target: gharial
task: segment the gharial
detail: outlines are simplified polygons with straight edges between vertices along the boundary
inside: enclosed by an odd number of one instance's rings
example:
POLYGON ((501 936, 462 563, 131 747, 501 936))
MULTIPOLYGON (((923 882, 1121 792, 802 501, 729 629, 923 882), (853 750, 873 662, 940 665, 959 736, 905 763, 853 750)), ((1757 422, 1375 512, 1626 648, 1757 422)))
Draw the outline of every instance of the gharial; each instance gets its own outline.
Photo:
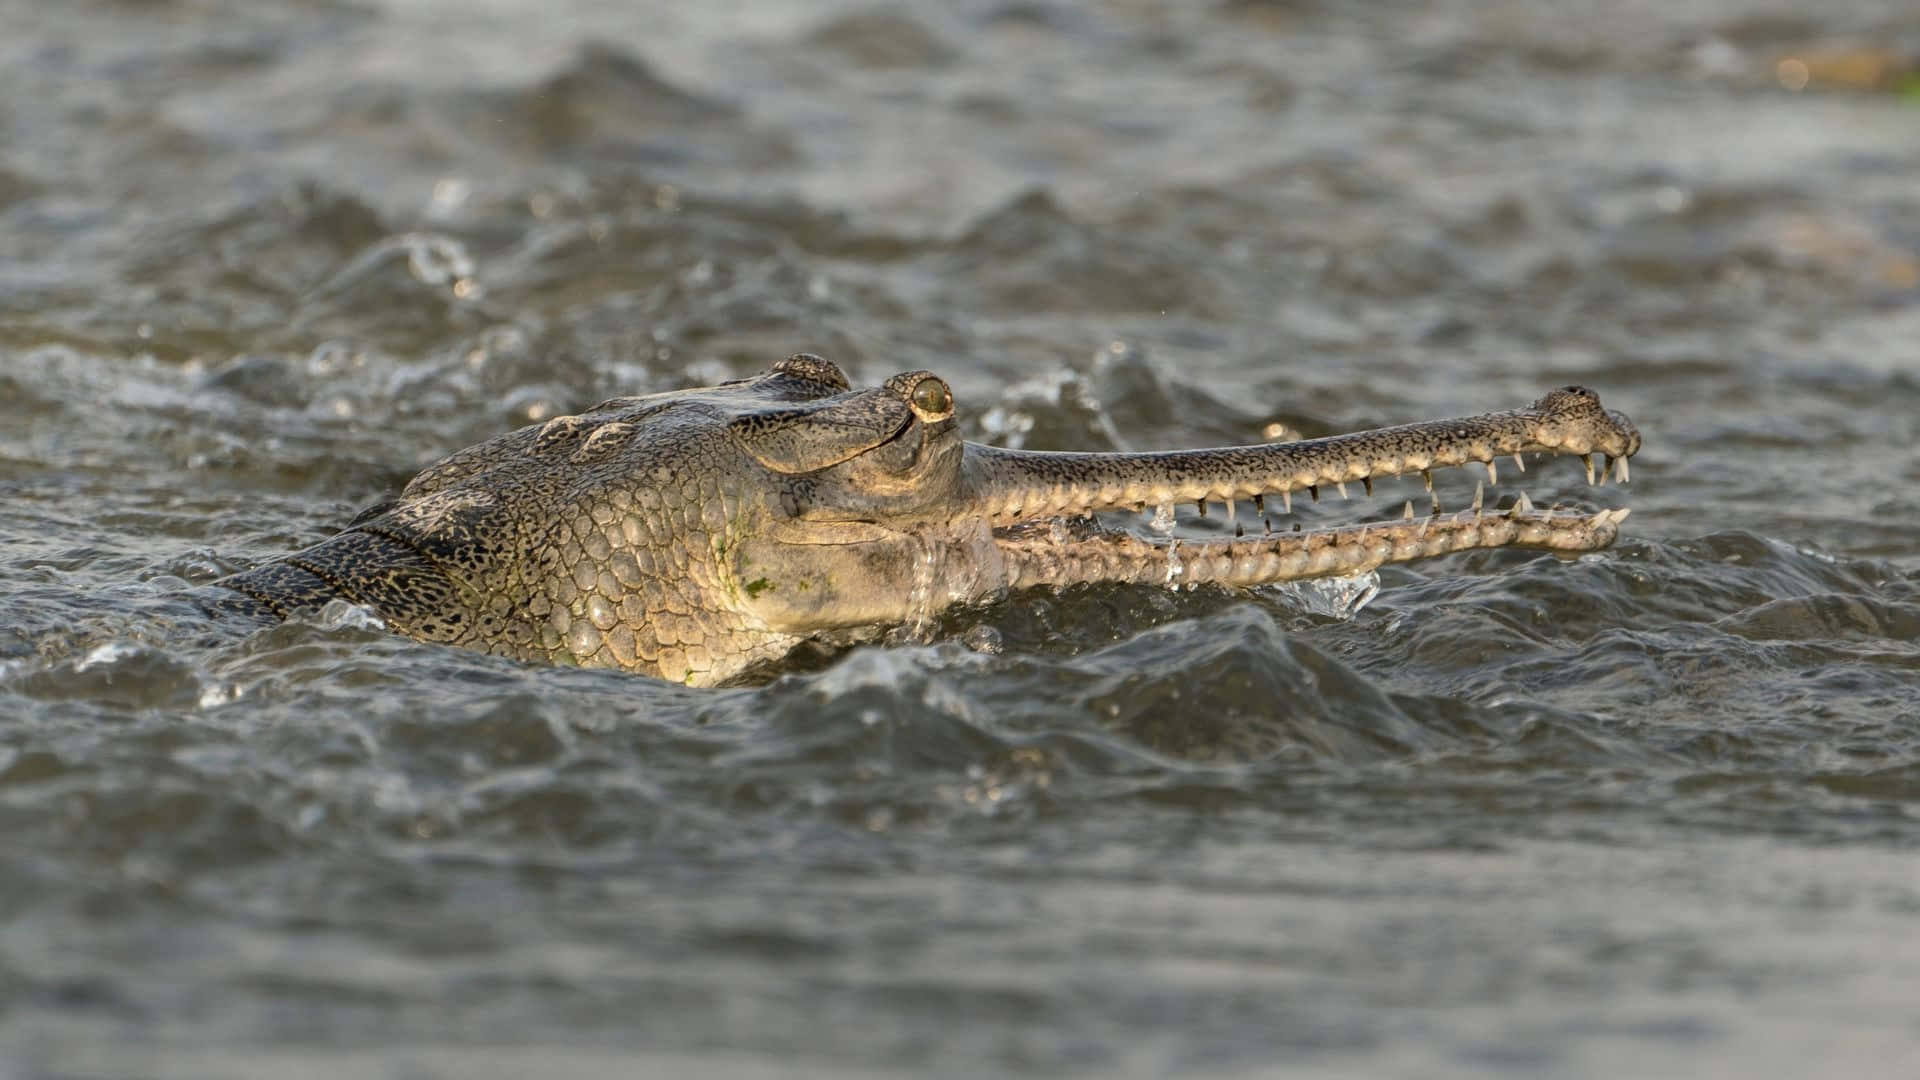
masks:
POLYGON ((1538 511, 1522 496, 1508 509, 1429 513, 1386 522, 1210 539, 1152 540, 1094 523, 1095 511, 1222 503, 1230 520, 1242 499, 1264 513, 1276 495, 1287 510, 1295 493, 1413 472, 1480 462, 1495 480, 1497 458, 1527 454, 1578 454, 1594 482, 1594 458, 1623 482, 1642 441, 1632 422, 1580 386, 1554 390, 1527 408, 1285 443, 1148 453, 1025 452, 962 441, 948 384, 927 370, 897 374, 878 387, 855 389, 834 363, 800 353, 757 376, 709 387, 622 398, 499 436, 426 467, 394 500, 369 508, 327 541, 217 582, 221 608, 283 617, 340 599, 371 609, 393 632, 523 659, 619 668, 695 685, 714 685, 782 656, 808 638, 852 634, 1031 586, 1094 582, 1243 586, 1363 572, 1382 564, 1505 545, 1576 553, 1610 545, 1627 510, 1538 511))

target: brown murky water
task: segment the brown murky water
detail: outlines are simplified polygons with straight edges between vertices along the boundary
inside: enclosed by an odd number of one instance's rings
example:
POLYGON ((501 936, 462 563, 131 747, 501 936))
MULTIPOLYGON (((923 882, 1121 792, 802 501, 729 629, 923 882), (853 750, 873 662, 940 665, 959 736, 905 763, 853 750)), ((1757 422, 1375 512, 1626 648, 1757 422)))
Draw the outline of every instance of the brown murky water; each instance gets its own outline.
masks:
MULTIPOLYGON (((1908 4, 1192 2, 644 5, 591 0, 0 0, 0 950, 0 1077, 516 1076, 1303 1072, 1376 1076, 1873 1075, 1920 1049, 1920 451, 1919 19, 1908 4), (1623 543, 1575 562, 1504 552, 1386 573, 1378 599, 1343 621, 1289 594, 1077 589, 950 615, 930 637, 824 659, 762 687, 699 693, 607 673, 535 669, 317 621, 262 628, 208 624, 180 590, 321 538, 439 454, 601 398, 740 376, 800 348, 830 354, 866 380, 925 366, 949 377, 974 437, 1033 446, 1143 448, 1255 441, 1274 423, 1314 433, 1518 405, 1563 382, 1591 384, 1644 431, 1623 543)), ((1535 500, 1598 498, 1565 462, 1527 474, 1535 500)))

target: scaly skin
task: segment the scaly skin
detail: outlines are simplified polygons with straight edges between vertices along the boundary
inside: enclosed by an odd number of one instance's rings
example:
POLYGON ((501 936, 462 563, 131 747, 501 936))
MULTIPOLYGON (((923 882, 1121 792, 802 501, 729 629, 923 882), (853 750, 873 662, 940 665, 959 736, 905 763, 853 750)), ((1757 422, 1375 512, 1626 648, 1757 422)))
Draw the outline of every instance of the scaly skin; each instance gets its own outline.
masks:
POLYGON ((1101 581, 1242 586, 1362 572, 1383 564, 1478 548, 1517 546, 1578 553, 1612 543, 1625 510, 1583 514, 1516 508, 1239 539, 1155 543, 1098 528, 1036 526, 1101 510, 1189 502, 1255 500, 1411 472, 1533 454, 1576 454, 1603 454, 1622 477, 1641 440, 1630 422, 1583 388, 1558 389, 1527 409, 1282 444, 1143 454, 1021 452, 962 442, 946 385, 928 372, 902 373, 879 387, 853 391, 837 366, 803 353, 758 377, 712 387, 615 400, 462 450, 419 474, 394 502, 365 511, 341 533, 313 547, 223 581, 226 608, 287 616, 340 598, 372 609, 394 632, 523 659, 620 668, 695 685, 712 685, 784 654, 804 639, 921 619, 946 606, 983 601, 1016 587, 1101 581))

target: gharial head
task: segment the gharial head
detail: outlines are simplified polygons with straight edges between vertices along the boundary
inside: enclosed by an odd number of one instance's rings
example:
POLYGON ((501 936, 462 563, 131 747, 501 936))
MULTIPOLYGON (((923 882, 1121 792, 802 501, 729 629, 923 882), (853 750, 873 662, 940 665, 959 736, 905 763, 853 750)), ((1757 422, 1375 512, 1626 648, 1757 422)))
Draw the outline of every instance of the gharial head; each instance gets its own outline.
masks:
MULTIPOLYGON (((452 584, 425 601, 412 601, 398 589, 369 589, 359 571, 325 573, 337 593, 367 602, 396 630, 423 639, 449 641, 525 658, 634 669, 694 683, 718 681, 822 631, 888 623, 904 618, 921 549, 919 526, 948 519, 962 489, 963 451, 946 382, 926 371, 898 374, 878 387, 854 389, 837 365, 800 353, 755 377, 707 387, 613 400, 475 445, 421 471, 394 501, 362 515, 349 530, 386 539, 422 556, 452 584)), ((311 565, 318 548, 290 559, 311 565)))
POLYGON ((833 363, 802 353, 755 377, 709 387, 615 400, 508 434, 455 454, 421 472, 392 503, 371 509, 335 539, 224 583, 283 611, 289 589, 307 600, 339 596, 372 607, 397 632, 525 658, 624 668, 696 684, 716 683, 785 653, 801 640, 917 620, 951 604, 982 600, 1015 586, 1093 581, 1243 585, 1364 571, 1382 563, 1504 544, 1580 552, 1610 543, 1626 511, 1537 512, 1521 497, 1510 510, 1422 516, 1346 528, 1164 543, 1109 529, 1030 527, 1107 510, 1221 502, 1231 517, 1240 501, 1264 502, 1355 481, 1477 462, 1545 453, 1582 455, 1601 453, 1623 481, 1641 440, 1630 422, 1583 388, 1558 389, 1528 408, 1283 444, 1132 454, 1013 451, 961 441, 950 387, 930 371, 897 374, 877 387, 855 389, 833 363))

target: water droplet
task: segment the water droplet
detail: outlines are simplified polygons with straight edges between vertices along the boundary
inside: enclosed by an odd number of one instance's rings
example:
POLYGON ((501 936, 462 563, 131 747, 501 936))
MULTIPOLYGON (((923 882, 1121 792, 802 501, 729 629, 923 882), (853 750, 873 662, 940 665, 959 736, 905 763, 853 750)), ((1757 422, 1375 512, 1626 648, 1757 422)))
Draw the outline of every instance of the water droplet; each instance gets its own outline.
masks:
POLYGON ((402 238, 400 242, 407 253, 409 271, 415 279, 430 285, 452 285, 462 279, 471 278, 476 270, 474 260, 460 242, 449 237, 430 234, 413 234, 402 238))
POLYGON ((964 645, 973 651, 988 654, 1000 654, 1004 648, 1004 640, 1000 631, 990 626, 977 625, 967 630, 962 639, 964 645))
POLYGON ((471 184, 462 178, 448 177, 435 182, 429 205, 429 213, 436 216, 450 214, 466 202, 471 193, 471 184))
POLYGON ((308 374, 316 378, 327 378, 335 376, 345 371, 353 365, 353 356, 351 348, 345 344, 337 341, 328 341, 316 346, 309 354, 306 365, 308 374))
POLYGON ((1779 61, 1776 67, 1776 76, 1781 86, 1790 91, 1798 92, 1806 89, 1810 81, 1811 71, 1806 62, 1800 59, 1789 57, 1779 61))

